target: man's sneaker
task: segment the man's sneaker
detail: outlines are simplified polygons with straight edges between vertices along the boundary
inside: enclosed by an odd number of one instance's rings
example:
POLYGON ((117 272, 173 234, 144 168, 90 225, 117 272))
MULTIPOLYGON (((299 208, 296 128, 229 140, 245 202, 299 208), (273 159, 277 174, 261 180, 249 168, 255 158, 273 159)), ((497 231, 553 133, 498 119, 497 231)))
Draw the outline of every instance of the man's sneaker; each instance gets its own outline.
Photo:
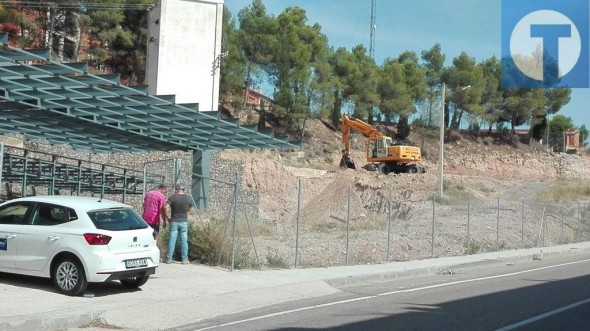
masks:
POLYGON ((166 264, 171 264, 172 262, 172 260, 170 259, 168 259, 166 260, 165 261, 166 264))
POLYGON ((189 261, 187 260, 183 260, 182 263, 184 265, 188 265, 189 263, 189 261))

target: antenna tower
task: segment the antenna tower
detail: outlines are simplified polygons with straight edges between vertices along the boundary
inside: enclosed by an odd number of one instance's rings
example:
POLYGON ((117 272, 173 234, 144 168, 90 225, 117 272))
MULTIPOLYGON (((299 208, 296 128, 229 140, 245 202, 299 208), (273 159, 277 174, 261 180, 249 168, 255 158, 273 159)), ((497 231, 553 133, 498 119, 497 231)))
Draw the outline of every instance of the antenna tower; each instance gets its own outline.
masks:
POLYGON ((370 33, 370 42, 369 53, 370 57, 374 59, 375 46, 375 42, 376 20, 376 1, 378 0, 371 0, 371 12, 370 33))

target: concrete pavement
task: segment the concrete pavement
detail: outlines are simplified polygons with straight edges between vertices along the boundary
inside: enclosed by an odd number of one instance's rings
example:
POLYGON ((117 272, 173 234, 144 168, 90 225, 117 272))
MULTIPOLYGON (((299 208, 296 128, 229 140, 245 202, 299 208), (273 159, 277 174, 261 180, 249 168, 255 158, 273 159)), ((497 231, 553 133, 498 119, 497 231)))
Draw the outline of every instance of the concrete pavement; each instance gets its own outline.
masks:
POLYGON ((308 269, 252 270, 237 270, 232 272, 222 269, 200 265, 162 264, 145 286, 135 291, 126 290, 116 282, 105 284, 91 284, 84 296, 68 297, 57 293, 49 280, 5 274, 0 274, 0 330, 52 330, 73 328, 89 324, 101 327, 97 321, 128 330, 161 330, 184 325, 205 319, 295 300, 328 295, 339 291, 335 286, 388 279, 403 276, 443 272, 449 269, 511 260, 541 258, 550 254, 572 254, 590 251, 590 242, 559 246, 495 252, 467 256, 449 257, 403 262, 308 269))

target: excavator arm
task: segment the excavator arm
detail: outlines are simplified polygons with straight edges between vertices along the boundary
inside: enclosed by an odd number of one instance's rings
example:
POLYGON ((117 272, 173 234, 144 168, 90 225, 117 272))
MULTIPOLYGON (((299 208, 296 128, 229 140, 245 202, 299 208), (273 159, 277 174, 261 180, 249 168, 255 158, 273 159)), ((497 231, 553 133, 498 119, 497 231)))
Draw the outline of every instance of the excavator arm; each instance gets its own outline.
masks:
POLYGON ((341 129, 342 135, 342 140, 344 147, 342 150, 342 157, 340 162, 340 166, 344 168, 349 168, 356 169, 356 165, 350 156, 350 139, 352 131, 353 130, 357 131, 367 137, 372 141, 377 140, 384 135, 379 131, 374 128, 369 124, 361 120, 357 119, 353 119, 349 118, 347 114, 343 114, 342 117, 341 129))
POLYGON ((341 131, 342 133, 342 141, 344 145, 343 154, 349 154, 350 150, 350 138, 352 130, 359 132, 368 138, 372 141, 377 140, 384 135, 378 130, 374 128, 369 124, 361 120, 357 119, 353 119, 349 118, 347 114, 343 114, 342 117, 341 131))

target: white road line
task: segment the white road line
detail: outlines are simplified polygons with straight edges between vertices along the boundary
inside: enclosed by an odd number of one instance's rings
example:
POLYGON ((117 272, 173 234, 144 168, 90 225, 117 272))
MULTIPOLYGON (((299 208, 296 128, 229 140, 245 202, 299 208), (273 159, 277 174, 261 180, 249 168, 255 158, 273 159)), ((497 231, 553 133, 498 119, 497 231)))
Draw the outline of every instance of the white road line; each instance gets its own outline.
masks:
POLYGON ((309 310, 354 302, 367 300, 369 299, 386 296, 403 293, 407 293, 462 284, 467 283, 487 280, 507 277, 544 270, 583 263, 590 262, 590 258, 584 260, 571 262, 555 265, 543 267, 505 274, 478 278, 458 281, 410 289, 394 291, 356 298, 315 305, 263 315, 241 320, 226 323, 194 330, 195 331, 209 330, 211 329, 235 325, 258 320, 309 310))
POLYGON ((440 284, 434 285, 411 289, 390 292, 378 294, 375 296, 385 296, 402 293, 406 293, 419 291, 424 290, 461 284, 480 281, 507 277, 538 271, 559 267, 571 265, 578 264, 590 261, 590 258, 585 260, 565 263, 557 265, 549 266, 526 270, 522 271, 499 275, 470 279, 440 284))
POLYGON ((357 298, 339 301, 328 303, 310 306, 280 312, 268 314, 237 321, 225 323, 220 325, 207 327, 194 330, 196 331, 207 330, 221 327, 230 326, 247 322, 278 316, 284 315, 297 312, 318 308, 326 307, 331 306, 353 302, 365 300, 378 297, 372 294, 372 296, 368 296, 357 298))
POLYGON ((536 322, 543 319, 551 316, 577 307, 585 304, 590 303, 590 299, 587 299, 552 311, 534 317, 517 323, 512 325, 507 326, 495 331, 506 331, 513 330, 525 325, 536 322))

